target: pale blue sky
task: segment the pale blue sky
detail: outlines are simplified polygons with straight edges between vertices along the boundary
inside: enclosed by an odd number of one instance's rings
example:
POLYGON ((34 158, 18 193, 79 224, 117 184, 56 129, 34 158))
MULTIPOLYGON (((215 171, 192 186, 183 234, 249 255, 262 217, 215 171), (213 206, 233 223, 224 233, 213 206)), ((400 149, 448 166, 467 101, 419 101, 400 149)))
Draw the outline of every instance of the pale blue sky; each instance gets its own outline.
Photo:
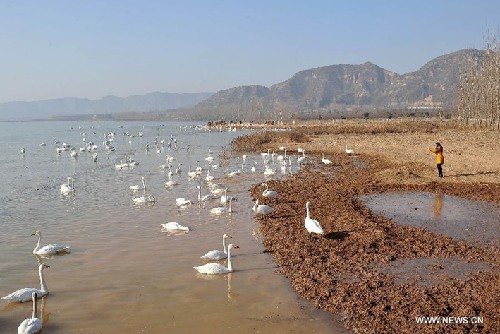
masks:
POLYGON ((392 0, 361 1, 224 0, 143 1, 120 0, 112 1, 75 0, 45 1, 0 0, 0 102, 20 100, 28 101, 63 97, 98 98, 108 95, 125 96, 159 91, 176 93, 213 92, 238 86, 256 84, 267 86, 286 80, 300 70, 336 64, 359 64, 370 61, 384 68, 401 74, 417 70, 428 61, 438 56, 465 48, 484 48, 487 31, 498 31, 500 22, 500 0, 428 0, 400 1, 392 0))

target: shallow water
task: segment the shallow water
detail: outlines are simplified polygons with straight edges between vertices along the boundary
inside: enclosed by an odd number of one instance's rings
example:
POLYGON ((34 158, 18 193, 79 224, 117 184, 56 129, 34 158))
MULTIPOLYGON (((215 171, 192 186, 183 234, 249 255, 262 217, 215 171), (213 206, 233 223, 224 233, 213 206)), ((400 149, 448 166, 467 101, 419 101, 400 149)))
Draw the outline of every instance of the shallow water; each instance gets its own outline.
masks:
MULTIPOLYGON (((252 203, 248 190, 251 185, 264 180, 261 156, 248 157, 244 165, 241 155, 219 160, 223 151, 240 132, 209 132, 175 123, 120 123, 108 122, 76 124, 72 122, 42 122, 38 123, 0 123, 0 171, 4 177, 0 201, 0 296, 23 287, 38 287, 38 258, 31 253, 37 241, 30 234, 38 229, 43 232, 42 244, 57 243, 72 245, 71 254, 41 260, 51 265, 44 272, 50 295, 42 300, 42 314, 45 333, 193 333, 219 333, 225 330, 235 330, 239 333, 347 333, 329 314, 316 310, 293 291, 286 279, 275 272, 275 265, 271 257, 264 253, 258 225, 251 210, 252 203), (237 201, 233 202, 233 213, 218 216, 210 215, 208 209, 221 205, 216 200, 179 209, 175 203, 175 197, 197 198, 196 185, 202 184, 204 195, 208 190, 203 180, 209 163, 205 160, 210 148, 215 163, 222 165, 210 171, 237 201), (234 251, 235 273, 213 277, 199 274, 191 267, 205 263, 199 257, 209 250, 221 248, 222 233, 229 233, 240 247, 234 251), (70 157, 68 152, 56 153, 54 141, 67 142, 79 148, 84 138, 97 144, 98 161, 93 163, 91 152, 81 152, 77 158, 70 157), (154 195, 156 203, 148 205, 135 205, 131 199, 136 195, 128 189, 130 185, 140 184, 141 176, 145 177, 147 192, 154 195), (181 164, 182 173, 173 176, 180 184, 171 188, 164 187, 168 170, 158 167, 164 164, 166 154, 175 157, 173 168, 181 164), (176 221, 191 228, 188 234, 169 234, 161 231, 161 223, 176 221), (75 194, 68 196, 61 195, 59 189, 69 175, 75 179, 75 194), (114 166, 128 156, 139 162, 134 168, 116 171, 114 166), (107 152, 102 145, 104 133, 115 132, 114 151, 107 152), (188 167, 202 166, 205 170, 198 180, 189 180, 187 174, 188 167), (160 153, 156 153, 155 138, 166 139, 160 153), (239 170, 244 172, 230 179, 225 172, 239 170), (250 166, 256 166, 257 173, 251 173, 250 166), (26 154, 20 154, 21 146, 26 148, 26 154), (136 137, 124 136, 126 131, 136 137)), ((14 332, 20 322, 31 314, 31 305, 11 303, 0 300, 0 332, 14 332)))
POLYGON ((498 227, 500 220, 500 206, 487 202, 467 200, 449 195, 420 192, 391 192, 361 197, 362 199, 372 211, 392 219, 399 224, 421 227, 434 233, 446 235, 458 240, 464 240, 474 244, 500 246, 500 238, 498 227))

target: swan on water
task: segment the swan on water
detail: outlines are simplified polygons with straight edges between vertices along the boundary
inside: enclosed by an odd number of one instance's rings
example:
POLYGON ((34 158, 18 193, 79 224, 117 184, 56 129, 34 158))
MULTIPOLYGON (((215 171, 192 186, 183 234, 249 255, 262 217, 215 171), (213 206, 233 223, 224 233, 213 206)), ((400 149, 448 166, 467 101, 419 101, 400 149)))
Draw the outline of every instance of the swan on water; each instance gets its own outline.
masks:
POLYGON ((167 223, 163 223, 160 225, 164 228, 162 229, 173 231, 189 231, 189 227, 185 226, 182 225, 176 222, 169 222, 167 223))
POLYGON ((144 194, 143 196, 137 197, 136 197, 132 199, 134 203, 138 204, 147 203, 153 203, 156 201, 153 195, 147 194, 149 195, 144 194))
POLYGON ((71 194, 74 190, 74 180, 72 177, 68 177, 67 182, 68 183, 63 183, 60 187, 60 191, 63 195, 67 195, 71 194))
POLYGON ((224 191, 224 195, 222 195, 220 199, 221 203, 226 203, 230 201, 231 200, 236 200, 236 198, 227 195, 227 188, 225 188, 224 191))
POLYGON ((192 203, 191 201, 181 197, 182 198, 176 198, 176 205, 178 206, 182 206, 191 205, 192 203))
POLYGON ((205 177, 205 181, 209 182, 213 180, 214 180, 214 176, 210 175, 210 169, 208 169, 207 172, 207 176, 205 177))
POLYGON ((229 206, 228 208, 224 207, 216 207, 211 209, 210 212, 212 214, 219 214, 228 213, 232 213, 232 201, 230 198, 229 202, 229 206))
POLYGON ((272 213, 274 210, 273 208, 267 205, 262 205, 264 204, 259 205, 258 203, 259 203, 258 199, 257 199, 252 209, 255 212, 264 216, 264 215, 272 213))
POLYGON ((278 195, 279 194, 275 191, 269 190, 268 188, 268 184, 266 183, 261 184, 266 187, 262 194, 262 196, 269 198, 276 198, 278 195))
POLYGON ((135 185, 129 186, 129 189, 132 190, 141 190, 146 189, 145 181, 144 177, 141 178, 142 182, 142 187, 139 185, 135 185))
POLYGON ((33 254, 38 255, 49 255, 61 253, 70 253, 70 246, 66 245, 54 244, 49 244, 42 247, 40 246, 42 235, 40 231, 35 231, 32 235, 38 236, 38 241, 36 246, 33 251, 33 254))
POLYGON ((215 197, 211 194, 202 195, 201 190, 201 186, 199 185, 197 186, 196 186, 198 190, 198 201, 201 202, 207 201, 214 198, 215 197))
POLYGON ((15 291, 8 295, 0 298, 7 300, 11 302, 24 302, 28 301, 32 299, 32 293, 35 292, 37 293, 37 296, 42 297, 49 294, 49 291, 46 284, 44 280, 43 272, 44 268, 49 268, 48 264, 43 263, 39 265, 39 269, 40 289, 32 288, 23 288, 15 291))
POLYGON ((226 239, 228 238, 232 238, 231 236, 227 234, 223 234, 222 239, 223 250, 212 250, 208 252, 204 255, 200 257, 200 258, 208 260, 219 260, 226 259, 227 257, 227 250, 226 239))
POLYGON ((205 264, 205 265, 193 267, 196 270, 200 273, 205 274, 223 274, 233 272, 234 270, 232 266, 231 257, 231 250, 234 249, 239 248, 239 246, 233 244, 229 244, 227 250, 227 256, 228 268, 223 265, 219 263, 215 263, 213 262, 205 264))
POLYGON ((318 221, 311 218, 310 215, 310 203, 309 200, 306 204, 306 210, 305 227, 309 233, 324 234, 324 232, 318 221))
POLYGON ((43 324, 41 319, 38 318, 37 311, 37 301, 38 297, 36 292, 33 292, 32 295, 33 307, 32 316, 31 318, 27 318, 22 322, 21 323, 18 328, 18 334, 35 334, 40 332, 42 328, 43 324))

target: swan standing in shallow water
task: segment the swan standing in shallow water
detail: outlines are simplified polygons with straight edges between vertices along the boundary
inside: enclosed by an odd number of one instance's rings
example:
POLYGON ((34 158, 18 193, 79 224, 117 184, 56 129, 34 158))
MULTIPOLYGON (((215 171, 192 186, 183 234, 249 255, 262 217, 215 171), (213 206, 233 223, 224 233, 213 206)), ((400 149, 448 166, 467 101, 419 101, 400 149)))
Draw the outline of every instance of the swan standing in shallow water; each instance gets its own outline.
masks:
POLYGON ((36 292, 33 292, 32 295, 33 306, 32 317, 26 319, 19 325, 18 330, 18 334, 34 334, 38 333, 42 330, 42 326, 43 326, 42 320, 37 317, 37 297, 38 297, 36 292))
POLYGON ((227 256, 228 268, 223 265, 219 263, 208 263, 204 265, 195 267, 192 267, 200 273, 205 274, 223 274, 233 272, 234 270, 232 266, 231 257, 231 249, 235 248, 239 248, 239 246, 233 244, 229 244, 228 247, 227 252, 227 256))
POLYGON ((309 233, 324 234, 324 232, 318 221, 311 218, 310 217, 310 203, 309 200, 306 204, 306 212, 307 212, 305 220, 305 227, 309 233))
POLYGON ((32 288, 25 288, 17 290, 8 295, 0 298, 7 300, 11 302, 24 302, 28 301, 32 299, 32 293, 35 292, 37 293, 37 296, 42 297, 49 294, 49 291, 46 284, 44 280, 43 272, 44 268, 49 268, 49 266, 44 263, 39 265, 39 269, 40 289, 32 288))
POLYGON ((208 252, 204 255, 200 257, 200 258, 208 260, 219 260, 226 259, 228 255, 227 254, 227 250, 226 239, 229 238, 233 238, 227 234, 223 234, 222 241, 223 247, 223 251, 219 250, 212 250, 208 252))
POLYGON ((189 231, 189 227, 185 226, 182 225, 176 222, 169 222, 167 223, 163 223, 161 224, 163 228, 163 229, 171 231, 189 231))
POLYGON ((68 195, 74 191, 74 180, 72 177, 68 177, 67 182, 67 183, 62 184, 60 187, 60 192, 64 195, 68 195))
POLYGON ((49 244, 42 247, 40 245, 42 236, 40 231, 37 231, 31 234, 34 235, 38 236, 38 241, 36 246, 33 251, 33 254, 38 255, 51 255, 61 253, 70 253, 70 246, 57 244, 49 244))

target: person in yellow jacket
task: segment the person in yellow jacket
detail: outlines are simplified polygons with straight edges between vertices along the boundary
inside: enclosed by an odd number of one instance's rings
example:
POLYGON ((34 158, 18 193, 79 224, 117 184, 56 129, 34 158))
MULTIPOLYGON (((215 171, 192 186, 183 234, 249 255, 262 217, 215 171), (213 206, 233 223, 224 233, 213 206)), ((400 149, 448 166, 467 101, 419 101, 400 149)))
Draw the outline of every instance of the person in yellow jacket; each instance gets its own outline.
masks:
POLYGON ((430 151, 436 154, 436 159, 438 174, 439 177, 443 177, 442 168, 443 163, 444 165, 444 161, 443 148, 439 142, 435 144, 437 145, 436 146, 433 150, 431 147, 430 151))

